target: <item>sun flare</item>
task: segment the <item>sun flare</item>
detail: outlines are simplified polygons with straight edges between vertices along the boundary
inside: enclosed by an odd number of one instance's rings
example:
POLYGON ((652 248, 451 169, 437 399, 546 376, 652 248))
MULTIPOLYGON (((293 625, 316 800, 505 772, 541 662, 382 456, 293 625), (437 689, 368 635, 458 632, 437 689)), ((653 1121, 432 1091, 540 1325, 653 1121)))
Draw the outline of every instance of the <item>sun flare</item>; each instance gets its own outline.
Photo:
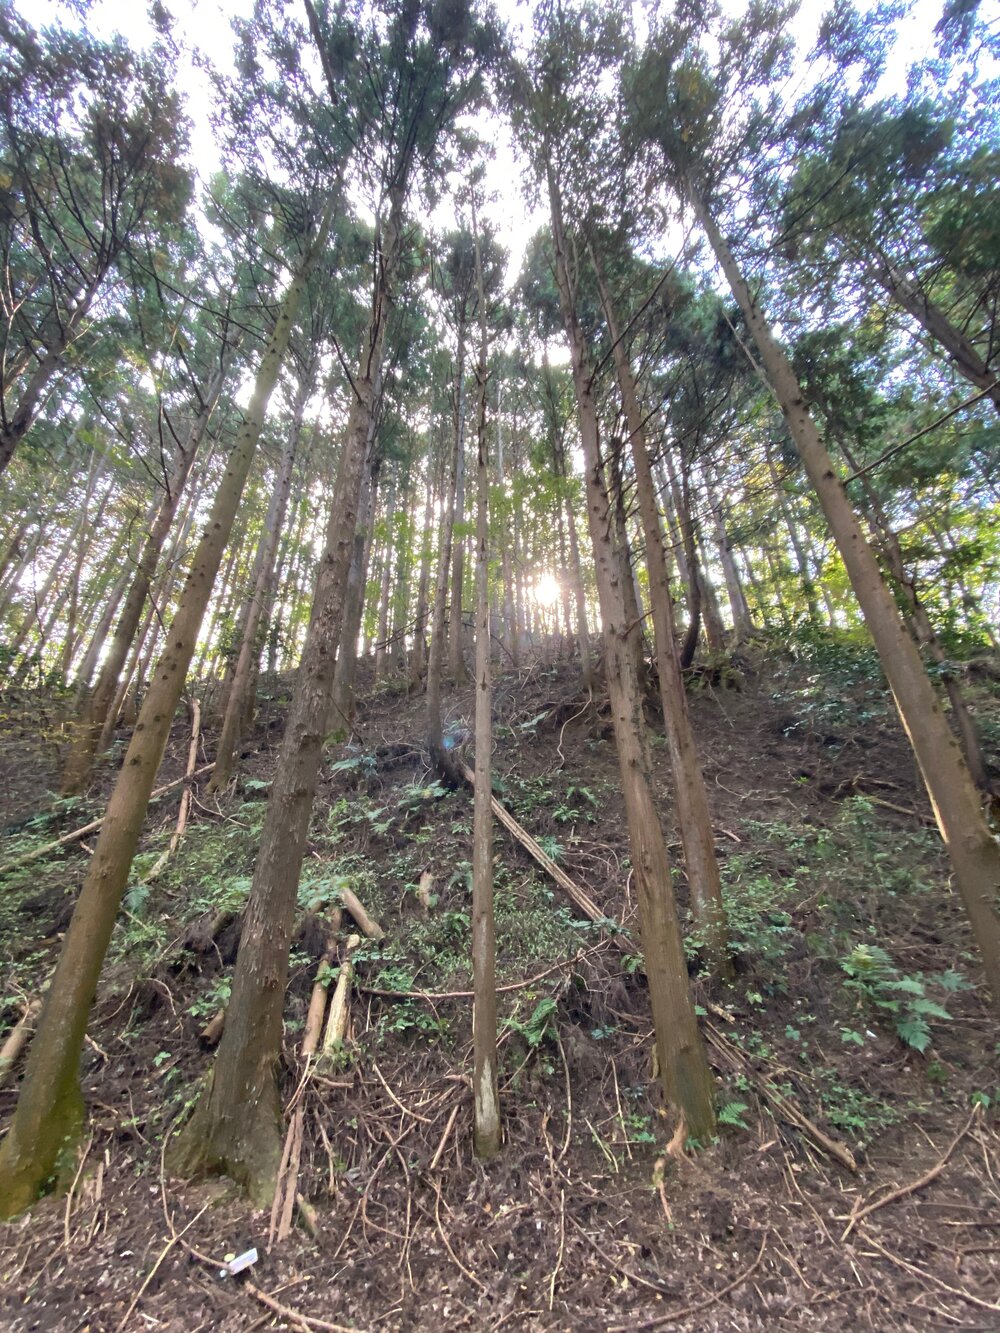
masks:
POLYGON ((534 601, 541 607, 551 607, 556 605, 562 596, 562 586, 560 580, 554 575, 550 573, 544 573, 535 579, 531 589, 531 595, 534 601))

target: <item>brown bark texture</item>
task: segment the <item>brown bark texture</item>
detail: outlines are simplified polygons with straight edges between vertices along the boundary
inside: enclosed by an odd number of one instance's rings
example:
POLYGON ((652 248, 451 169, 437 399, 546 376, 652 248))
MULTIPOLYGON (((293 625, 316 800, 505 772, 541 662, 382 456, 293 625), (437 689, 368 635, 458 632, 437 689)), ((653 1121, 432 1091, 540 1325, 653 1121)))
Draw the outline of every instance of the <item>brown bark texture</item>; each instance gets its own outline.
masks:
POLYGON ((789 360, 772 333, 726 241, 693 182, 689 182, 689 196, 757 345, 762 363, 830 527, 890 685, 903 727, 913 748, 953 869, 955 884, 967 912, 995 1006, 1000 1007, 1000 846, 991 835, 971 775, 938 701, 915 643, 908 633, 826 447, 811 416, 789 360))

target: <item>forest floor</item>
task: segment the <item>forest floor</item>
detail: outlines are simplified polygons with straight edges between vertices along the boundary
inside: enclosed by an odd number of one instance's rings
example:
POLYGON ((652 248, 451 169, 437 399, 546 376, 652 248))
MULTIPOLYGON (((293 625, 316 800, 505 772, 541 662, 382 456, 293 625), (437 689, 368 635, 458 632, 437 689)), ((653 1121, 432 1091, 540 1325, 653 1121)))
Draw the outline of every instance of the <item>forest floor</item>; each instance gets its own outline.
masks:
MULTIPOLYGON (((678 1152, 658 1098, 614 746, 606 707, 581 695, 572 665, 539 664, 496 680, 495 790, 508 809, 607 913, 607 922, 580 921, 558 889, 500 827, 495 842, 504 1152, 485 1165, 471 1155, 469 924, 472 799, 437 783, 423 757, 424 701, 388 684, 363 696, 352 744, 330 747, 316 804, 286 1011, 285 1097, 303 1112, 298 1187, 313 1225, 269 1246, 270 1214, 252 1211, 224 1182, 180 1183, 163 1171, 163 1144, 182 1119, 212 1058, 199 1034, 224 1002, 290 686, 277 681, 263 704, 236 789, 220 803, 199 791, 183 846, 153 883, 142 882, 174 826, 177 791, 155 804, 95 1005, 82 1071, 90 1126, 71 1190, 0 1230, 0 1325, 4 1330, 399 1329, 535 1330, 996 1329, 1000 1326, 1000 1090, 996 1020, 973 985, 979 972, 915 767, 870 654, 829 640, 794 651, 754 645, 732 666, 691 680, 691 704, 713 811, 739 974, 733 986, 710 985, 692 955, 691 973, 719 1085, 720 1137, 678 1152), (343 1054, 304 1077, 298 1046, 330 912, 349 887, 387 932, 357 953, 351 1039, 343 1054), (255 1245, 259 1260, 238 1277, 219 1275, 225 1260, 255 1245)), ((55 802, 58 702, 29 693, 7 699, 0 724, 2 863, 95 817, 114 774, 110 763, 88 801, 55 802)), ((7 1030, 49 975, 91 845, 85 840, 0 877, 0 1021, 7 1030)), ((1000 758, 1000 700, 989 680, 976 680, 971 693, 993 760, 1000 758)), ((160 781, 183 773, 188 736, 179 716, 160 781)), ((471 722, 472 690, 455 690, 446 700, 457 741, 471 722)), ((655 743, 654 763, 675 858, 665 745, 655 743)), ((0 1087, 0 1124, 16 1102, 16 1078, 0 1087)))

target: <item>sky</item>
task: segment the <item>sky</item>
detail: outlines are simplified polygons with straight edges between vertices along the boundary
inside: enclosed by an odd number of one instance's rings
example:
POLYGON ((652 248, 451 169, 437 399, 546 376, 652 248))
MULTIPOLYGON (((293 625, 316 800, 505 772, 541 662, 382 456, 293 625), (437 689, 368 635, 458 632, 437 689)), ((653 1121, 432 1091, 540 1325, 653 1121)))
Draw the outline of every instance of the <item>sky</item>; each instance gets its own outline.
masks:
MULTIPOLYGON (((210 121, 211 97, 206 73, 191 59, 191 51, 201 51, 224 73, 232 68, 231 18, 250 16, 254 0, 166 0, 166 6, 176 21, 175 35, 182 50, 178 81, 184 93, 191 122, 191 165, 206 182, 222 163, 210 121)), ((510 255, 508 281, 515 279, 530 238, 545 221, 544 209, 530 204, 524 187, 526 172, 514 149, 508 128, 501 118, 485 113, 474 122, 476 130, 493 147, 493 157, 487 166, 486 189, 494 197, 484 211, 510 255)), ((928 53, 933 46, 933 30, 944 0, 920 0, 900 36, 897 49, 878 91, 881 97, 903 90, 909 62, 928 53)), ((87 26, 103 37, 119 31, 133 46, 149 46, 157 36, 142 0, 94 0, 87 18, 87 26)), ((77 21, 59 0, 15 0, 17 9, 33 24, 43 25, 60 19, 69 25, 77 21)), ((792 26, 799 45, 805 50, 815 38, 819 17, 828 7, 827 1, 803 0, 792 26)), ((528 34, 535 0, 494 0, 500 15, 515 31, 528 34)), ((453 204, 446 197, 429 220, 433 226, 444 229, 455 226, 453 204)), ((664 255, 683 245, 683 228, 676 226, 664 238, 664 255)), ((634 0, 633 17, 639 36, 646 30, 645 3, 634 0)), ((735 15, 744 7, 740 0, 723 0, 735 15)))
MULTIPOLYGON (((207 76, 191 59, 191 50, 201 50, 223 74, 233 69, 231 19, 251 16, 254 0, 166 0, 166 7, 176 20, 175 37, 184 53, 180 62, 178 79, 192 124, 190 162, 202 180, 207 181, 222 163, 210 121, 211 97, 207 76)), ((484 211, 511 255, 509 277, 515 278, 529 239, 545 220, 544 211, 529 208, 519 185, 525 171, 517 161, 508 128, 499 117, 484 115, 474 125, 493 150, 485 181, 487 193, 496 196, 484 211)), ((134 47, 147 47, 158 37, 142 0, 95 0, 87 17, 87 27, 104 38, 120 32, 134 47)), ((77 22, 59 0, 15 0, 16 9, 31 23, 42 27, 59 19, 68 26, 77 22)), ((503 21, 518 29, 530 22, 531 0, 495 0, 503 21)), ((431 217, 432 224, 444 230, 455 226, 453 206, 446 198, 431 217)))

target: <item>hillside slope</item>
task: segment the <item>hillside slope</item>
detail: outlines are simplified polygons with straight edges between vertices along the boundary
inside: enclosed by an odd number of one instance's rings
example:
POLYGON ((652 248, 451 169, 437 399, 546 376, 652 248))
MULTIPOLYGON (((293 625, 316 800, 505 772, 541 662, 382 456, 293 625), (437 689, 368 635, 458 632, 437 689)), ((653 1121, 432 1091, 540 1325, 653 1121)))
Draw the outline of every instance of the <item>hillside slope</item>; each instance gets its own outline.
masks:
MULTIPOLYGON (((3 1327, 14 1329, 240 1329, 274 1326, 409 1329, 726 1329, 994 1327, 1000 1310, 996 1025, 976 989, 970 942, 914 767, 871 655, 828 638, 789 651, 758 644, 735 665, 691 679, 692 712, 710 794, 738 967, 735 985, 718 989, 700 977, 695 940, 689 961, 719 1083, 721 1136, 713 1145, 672 1144, 657 1099, 613 742, 600 698, 581 697, 571 664, 540 664, 496 680, 494 769, 498 799, 607 915, 589 923, 504 829, 495 830, 504 1154, 486 1168, 471 1157, 469 922, 470 792, 446 790, 429 770, 421 747, 424 702, 388 685, 363 697, 352 742, 331 748, 314 814, 286 1012, 286 1106, 299 1115, 297 1228, 269 1247, 269 1221, 220 1185, 182 1185, 163 1175, 162 1144, 183 1117, 211 1060, 205 1028, 223 1007, 289 684, 271 682, 235 793, 219 803, 198 790, 185 842, 153 883, 142 883, 174 827, 176 792, 156 804, 99 992, 84 1062, 91 1135, 70 1192, 2 1230, 3 1327), (343 1050, 308 1070, 297 1053, 315 976, 332 981, 354 926, 348 914, 332 933, 347 889, 386 933, 355 950, 350 1036, 343 1050), (219 1278, 219 1262, 256 1245, 260 1256, 247 1275, 219 1278)), ((0 902, 6 1028, 44 984, 86 857, 87 840, 3 875, 0 902)), ((51 803, 57 704, 27 694, 11 701, 3 721, 4 865, 99 813, 101 803, 51 803)), ((1000 739, 1000 713, 988 679, 972 686, 986 741, 1000 739)), ((473 699, 469 690, 447 697, 452 740, 466 746, 473 699)), ((188 734, 178 723, 160 781, 183 773, 188 734)), ((675 858, 665 748, 653 751, 675 858)), ((14 1107, 16 1078, 0 1087, 0 1116, 14 1107)))

